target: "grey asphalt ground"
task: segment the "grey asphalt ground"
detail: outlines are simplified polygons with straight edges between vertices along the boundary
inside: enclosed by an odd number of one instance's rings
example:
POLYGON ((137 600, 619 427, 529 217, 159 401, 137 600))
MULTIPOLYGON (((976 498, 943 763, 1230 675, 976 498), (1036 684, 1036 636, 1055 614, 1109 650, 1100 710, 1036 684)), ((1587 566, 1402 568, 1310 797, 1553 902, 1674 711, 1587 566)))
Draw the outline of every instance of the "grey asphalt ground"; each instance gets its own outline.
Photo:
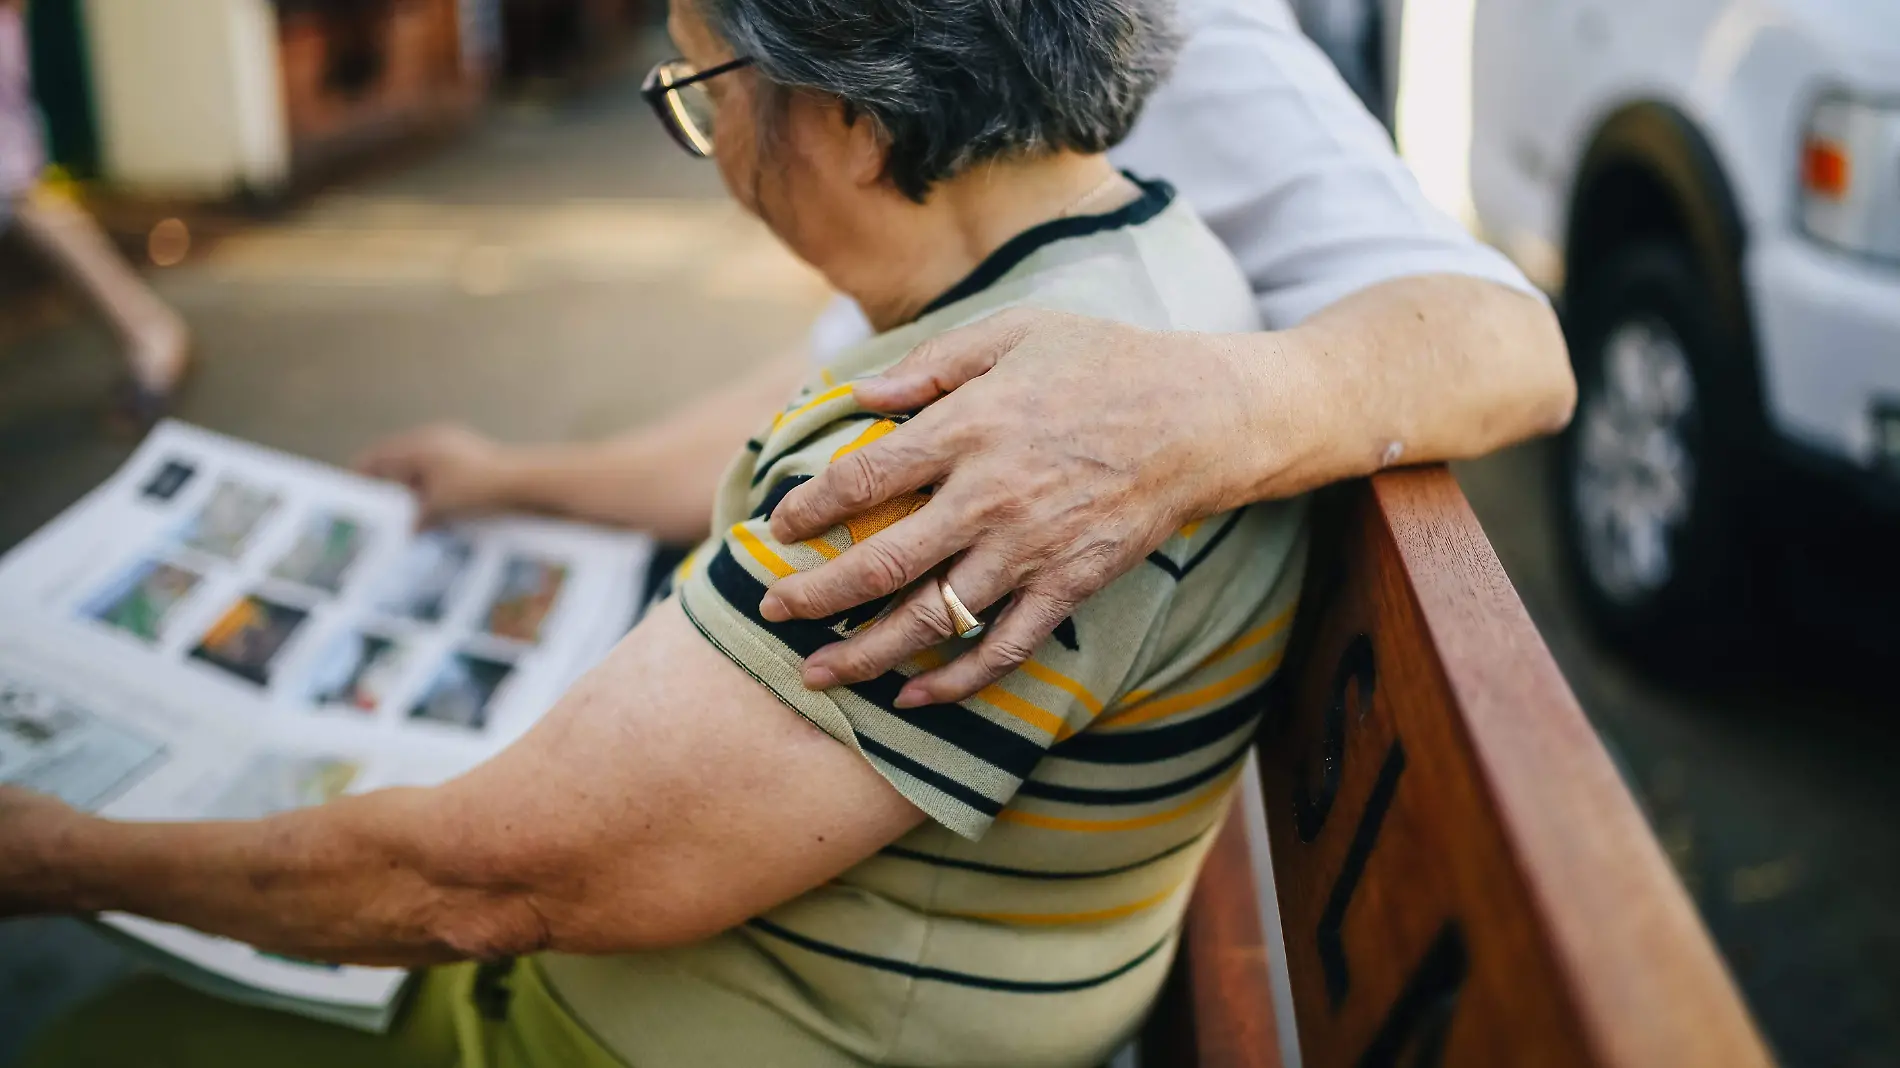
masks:
MULTIPOLYGON (((682 156, 649 121, 628 78, 556 107, 500 106, 453 146, 399 168, 353 181, 277 220, 234 234, 153 278, 198 331, 198 368, 174 407, 181 419, 339 463, 380 434, 431 419, 461 419, 509 440, 593 437, 655 417, 797 337, 824 295, 818 282, 724 202, 713 171, 682 156)), ((1890 769, 1900 745, 1893 699, 1841 686, 1845 666, 1796 662, 1720 687, 1678 692, 1641 677, 1592 645, 1556 572, 1539 446, 1461 468, 1460 477, 1548 643, 1630 779, 1771 1038, 1790 1066, 1900 1065, 1900 780, 1890 769)), ((67 301, 42 299, 0 308, 0 549, 11 545, 63 509, 128 455, 134 442, 107 429, 106 398, 119 376, 108 335, 67 301)), ((5 1063, 38 1022, 126 967, 123 957, 69 921, 0 923, 0 1063, 5 1063)))

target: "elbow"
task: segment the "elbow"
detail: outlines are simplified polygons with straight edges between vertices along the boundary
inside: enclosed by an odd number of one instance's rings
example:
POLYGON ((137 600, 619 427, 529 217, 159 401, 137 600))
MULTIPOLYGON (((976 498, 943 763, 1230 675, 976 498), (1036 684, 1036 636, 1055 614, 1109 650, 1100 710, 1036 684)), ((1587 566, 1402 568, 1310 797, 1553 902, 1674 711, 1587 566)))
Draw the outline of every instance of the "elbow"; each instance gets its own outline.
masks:
POLYGON ((528 955, 555 948, 554 934, 543 911, 529 891, 449 890, 440 895, 440 903, 427 923, 431 942, 440 948, 444 957, 453 960, 494 960, 528 955))
POLYGON ((545 942, 539 948, 594 955, 659 951, 704 941, 744 922, 749 917, 716 882, 674 881, 650 867, 635 878, 620 878, 608 872, 589 879, 584 892, 544 896, 535 903, 537 913, 547 918, 545 942))
POLYGON ((630 953, 663 949, 704 940, 744 921, 707 882, 669 878, 666 864, 649 864, 636 872, 589 855, 541 856, 532 863, 488 866, 478 873, 464 866, 450 885, 438 887, 439 905, 430 919, 431 940, 451 959, 488 960, 551 951, 590 954, 630 953))
POLYGON ((403 864, 426 889, 420 898, 424 903, 411 919, 425 941, 445 960, 492 960, 535 953, 555 947, 555 918, 546 909, 547 889, 562 872, 545 851, 497 848, 495 843, 481 836, 445 834, 428 845, 392 859, 392 865, 403 864))
POLYGON ((1549 395, 1544 413, 1544 420, 1537 430, 1540 435, 1555 434, 1565 429, 1573 418, 1577 402, 1577 388, 1574 375, 1566 359, 1558 374, 1549 395))
POLYGON ((1530 410, 1533 417, 1533 435, 1540 436, 1555 434, 1568 426, 1574 414, 1578 398, 1578 388, 1566 340, 1556 313, 1546 305, 1541 310, 1544 321, 1540 341, 1537 345, 1539 374, 1535 398, 1530 410))
POLYGON ((1510 395, 1498 399, 1511 416, 1505 424, 1511 428, 1507 444, 1560 432, 1570 423, 1577 401, 1577 384, 1559 317, 1549 303, 1527 294, 1511 291, 1505 296, 1509 303, 1499 310, 1498 357, 1507 361, 1516 372, 1497 374, 1493 381, 1510 384, 1510 395))
POLYGON ((464 853, 455 863, 418 866, 417 875, 427 884, 426 905, 417 921, 425 940, 445 960, 492 960, 526 955, 553 948, 555 937, 538 879, 525 877, 519 865, 507 863, 507 858, 464 853))

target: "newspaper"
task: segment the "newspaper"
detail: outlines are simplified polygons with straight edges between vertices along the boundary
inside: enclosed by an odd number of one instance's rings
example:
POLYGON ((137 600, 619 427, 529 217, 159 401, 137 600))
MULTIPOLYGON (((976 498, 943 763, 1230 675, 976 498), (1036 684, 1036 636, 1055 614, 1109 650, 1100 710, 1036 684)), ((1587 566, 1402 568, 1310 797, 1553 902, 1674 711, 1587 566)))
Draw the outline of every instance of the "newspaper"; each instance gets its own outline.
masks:
MULTIPOLYGON (((646 537, 544 519, 500 518, 417 532, 417 506, 405 489, 168 421, 105 483, 0 560, 0 780, 51 794, 83 809, 129 820, 253 818, 380 787, 439 783, 481 762, 527 730, 580 674, 599 660, 633 621, 652 545, 646 537)), ((132 916, 108 913, 99 924, 154 956, 174 976, 214 993, 373 1030, 386 1029, 408 975, 400 969, 335 966, 280 957, 228 940, 132 916)))

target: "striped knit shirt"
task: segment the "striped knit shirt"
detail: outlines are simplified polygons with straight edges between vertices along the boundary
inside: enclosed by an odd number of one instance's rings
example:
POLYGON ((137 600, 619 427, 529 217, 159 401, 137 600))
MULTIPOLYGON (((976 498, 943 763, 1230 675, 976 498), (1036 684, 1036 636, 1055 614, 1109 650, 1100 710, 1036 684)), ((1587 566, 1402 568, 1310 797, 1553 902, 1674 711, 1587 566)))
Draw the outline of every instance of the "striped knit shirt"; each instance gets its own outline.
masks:
POLYGON ((712 643, 789 706, 857 752, 931 820, 836 880, 707 942, 672 951, 611 958, 541 957, 539 965, 577 1018, 632 1065, 1098 1065, 1137 1024, 1161 983, 1195 874, 1225 809, 1259 719, 1259 692, 1278 667, 1298 593, 1305 543, 1303 502, 1258 504, 1186 525, 1138 567, 1080 606, 1023 668, 964 702, 907 710, 893 707, 904 680, 966 647, 954 640, 871 682, 812 693, 799 682, 802 658, 872 622, 888 600, 818 621, 767 622, 757 613, 761 596, 776 579, 820 565, 923 505, 923 495, 905 496, 804 543, 777 544, 767 528, 771 509, 790 489, 896 425, 857 406, 848 382, 890 366, 922 339, 1009 306, 1048 307, 1160 329, 1255 330, 1255 302, 1231 256, 1164 184, 1147 184, 1138 200, 1113 213, 1048 222, 1012 240, 916 320, 845 353, 778 415, 730 466, 716 504, 716 533, 676 574, 677 592, 690 619, 712 643))

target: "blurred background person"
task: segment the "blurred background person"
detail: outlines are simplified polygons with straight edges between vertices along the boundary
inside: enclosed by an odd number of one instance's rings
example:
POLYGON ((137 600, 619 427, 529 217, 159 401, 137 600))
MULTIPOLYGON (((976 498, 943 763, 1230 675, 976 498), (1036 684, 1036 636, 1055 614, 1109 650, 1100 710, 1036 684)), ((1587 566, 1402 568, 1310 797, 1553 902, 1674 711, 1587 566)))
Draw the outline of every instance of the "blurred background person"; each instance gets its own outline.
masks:
POLYGON ((186 369, 191 335, 184 321, 141 280, 92 218, 66 196, 36 188, 46 158, 39 118, 32 95, 30 61, 26 30, 26 0, 0 0, 0 228, 12 227, 103 315, 119 338, 131 376, 130 403, 134 413, 146 418, 157 412, 186 369))

